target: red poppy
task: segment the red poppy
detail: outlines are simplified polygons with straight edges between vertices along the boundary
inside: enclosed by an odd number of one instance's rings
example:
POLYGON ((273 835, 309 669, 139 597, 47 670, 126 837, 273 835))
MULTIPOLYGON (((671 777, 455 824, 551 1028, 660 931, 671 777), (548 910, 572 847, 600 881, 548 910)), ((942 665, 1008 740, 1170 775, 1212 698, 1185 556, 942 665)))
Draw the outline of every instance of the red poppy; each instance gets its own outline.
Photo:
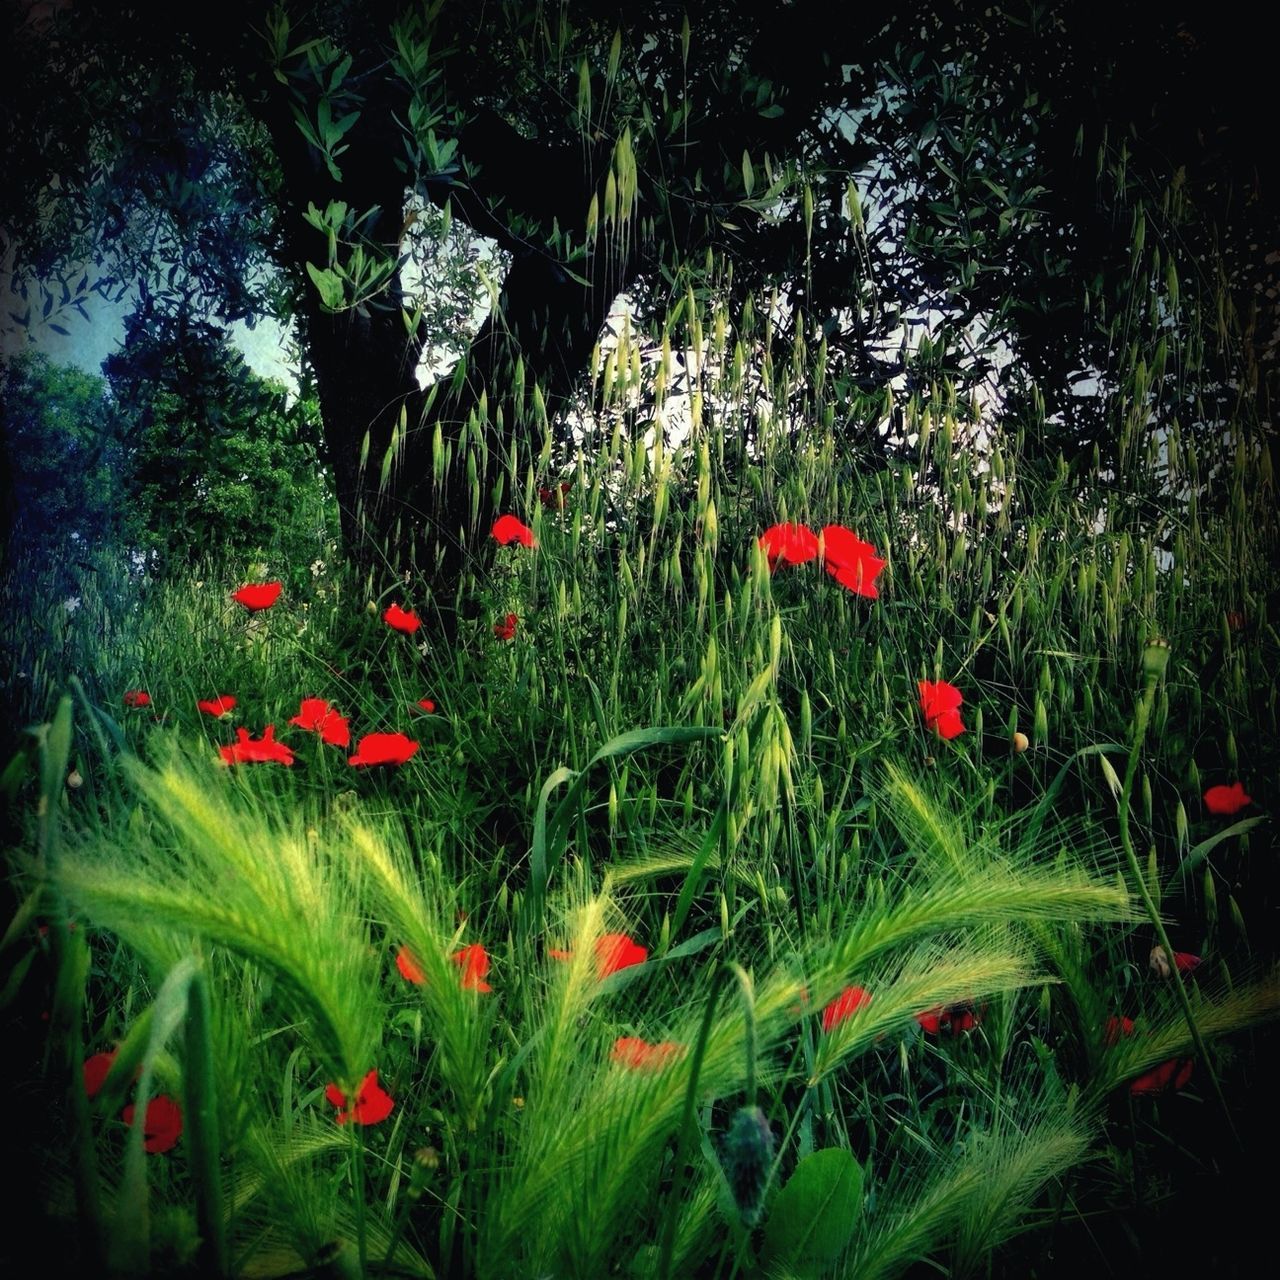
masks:
POLYGON ((1202 958, 1195 954, 1184 952, 1175 952, 1173 957, 1176 970, 1183 975, 1194 973, 1202 963, 1202 958))
POLYGON ((1244 612, 1236 610, 1228 610, 1225 615, 1228 626, 1232 631, 1240 631, 1244 629, 1247 624, 1247 618, 1244 612))
POLYGON ((503 622, 493 625, 493 632, 498 639, 508 641, 514 638, 518 622, 518 616, 514 613, 507 613, 503 622))
POLYGON ((636 943, 626 934, 605 934, 595 942, 595 955, 598 978, 602 979, 624 968, 644 963, 647 958, 647 948, 636 943))
POLYGON ((415 613, 405 610, 397 603, 392 603, 384 612, 382 616, 384 621, 392 628, 406 634, 411 634, 420 628, 421 622, 415 613))
POLYGON ((282 590, 282 583, 278 581, 259 584, 246 584, 231 594, 231 598, 252 612, 267 609, 275 604, 282 590))
POLYGON ((1180 1090, 1187 1084, 1192 1074, 1194 1064, 1192 1059, 1172 1059, 1160 1064, 1137 1077, 1130 1083, 1129 1092, 1135 1096, 1180 1090))
POLYGON ((83 1065, 83 1076, 85 1092, 88 1098, 92 1099, 99 1093, 116 1058, 117 1050, 106 1052, 99 1052, 86 1059, 83 1065))
POLYGON ((515 516, 511 514, 504 514, 497 519, 492 528, 491 534, 500 545, 508 545, 513 542, 519 542, 524 548, 531 548, 536 545, 532 530, 515 516))
POLYGON ((827 572, 841 584, 857 594, 874 599, 880 594, 874 580, 888 562, 876 556, 873 546, 857 538, 853 532, 840 525, 828 525, 822 529, 822 543, 824 562, 827 572))
POLYGON ((324 743, 344 748, 350 745, 349 721, 325 700, 318 698, 302 698, 299 713, 288 722, 305 730, 319 733, 324 743))
POLYGON ((225 764, 262 763, 273 762, 291 766, 294 762, 294 754, 288 746, 274 740, 274 725, 267 725, 260 740, 251 740, 247 728, 238 727, 236 731, 238 740, 235 744, 218 748, 225 764))
POLYGON ((426 976, 413 952, 405 945, 398 948, 396 956, 396 964, 399 971, 406 980, 415 985, 426 985, 426 976))
POLYGON ((375 1125, 388 1117, 394 1106, 394 1100, 380 1086, 377 1081, 378 1072, 375 1067, 364 1077, 355 1096, 354 1102, 350 1103, 346 1095, 334 1084, 327 1085, 325 1091, 326 1100, 339 1109, 337 1121, 340 1126, 353 1119, 360 1125, 375 1125))
POLYGON ((633 1070, 660 1070, 675 1055, 682 1051, 683 1046, 674 1042, 662 1042, 651 1044, 639 1037, 620 1037, 615 1040, 610 1056, 612 1061, 633 1070))
POLYGON ((920 681, 918 685, 920 706, 928 728, 935 729, 942 738, 950 740, 965 731, 959 711, 963 698, 959 690, 945 681, 936 682, 920 681))
POLYGON ((818 537, 804 525, 789 523, 771 525, 758 539, 759 544, 766 552, 771 572, 781 560, 791 564, 803 564, 817 557, 819 550, 818 537))
POLYGON ((571 482, 566 481, 552 487, 540 487, 538 491, 539 498, 542 504, 547 507, 556 507, 564 505, 564 497, 572 488, 571 482))
POLYGON ((436 705, 434 701, 428 698, 424 698, 417 701, 416 705, 427 713, 434 713, 436 709, 436 705))
POLYGON ((869 1005, 872 998, 869 992, 859 986, 848 986, 833 1000, 824 1007, 822 1018, 823 1031, 830 1031, 857 1011, 869 1005))
POLYGON ((353 766, 399 765, 404 763, 418 751, 420 745, 400 732, 392 733, 375 733, 364 735, 358 743, 355 756, 349 757, 349 763, 353 766))
POLYGON ((151 697, 146 691, 140 690, 132 690, 126 692, 123 696, 123 701, 125 706, 133 708, 139 708, 151 705, 151 697))
MULTIPOLYGON (((174 1147, 183 1129, 182 1113, 179 1104, 172 1098, 166 1095, 158 1095, 148 1102, 143 1123, 143 1150, 151 1155, 166 1152, 174 1147)), ((130 1104, 124 1108, 123 1117, 125 1124, 132 1126, 136 1112, 136 1105, 130 1104)))
POLYGON ((915 1015, 916 1021, 927 1034, 934 1035, 949 1034, 954 1036, 970 1031, 976 1027, 982 1019, 970 1006, 961 1004, 950 1006, 937 1006, 930 1010, 915 1015))
POLYGON ((198 700, 197 705, 199 710, 213 717, 220 717, 230 712, 237 704, 237 699, 230 695, 219 695, 212 699, 198 700))
POLYGON ((1116 1017, 1111 1015, 1107 1020, 1104 1031, 1104 1043, 1108 1046, 1114 1046, 1122 1036, 1127 1037, 1133 1035, 1135 1024, 1131 1019, 1125 1016, 1116 1017))
POLYGON ((1217 785, 1209 788, 1204 794, 1204 803, 1209 812, 1218 815, 1233 815, 1252 803, 1252 798, 1246 794, 1242 784, 1238 781, 1229 786, 1217 785))
POLYGON ((452 956, 451 960, 461 968, 462 974, 461 982, 463 989, 487 993, 492 991, 492 987, 484 980, 490 969, 490 960, 482 944, 469 944, 452 956))

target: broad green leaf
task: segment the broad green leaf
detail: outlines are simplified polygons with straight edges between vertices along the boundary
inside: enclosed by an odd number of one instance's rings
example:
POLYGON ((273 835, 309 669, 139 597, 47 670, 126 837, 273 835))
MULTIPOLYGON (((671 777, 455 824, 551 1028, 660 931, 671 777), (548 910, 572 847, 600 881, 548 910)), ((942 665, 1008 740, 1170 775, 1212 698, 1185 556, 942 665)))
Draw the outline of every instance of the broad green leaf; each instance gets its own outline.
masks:
POLYGON ((862 1199, 863 1171, 848 1151, 842 1148, 829 1148, 812 1153, 800 1161, 791 1177, 775 1199, 765 1228, 764 1259, 791 1266, 810 1261, 825 1261, 835 1258, 847 1244, 853 1232, 862 1199))

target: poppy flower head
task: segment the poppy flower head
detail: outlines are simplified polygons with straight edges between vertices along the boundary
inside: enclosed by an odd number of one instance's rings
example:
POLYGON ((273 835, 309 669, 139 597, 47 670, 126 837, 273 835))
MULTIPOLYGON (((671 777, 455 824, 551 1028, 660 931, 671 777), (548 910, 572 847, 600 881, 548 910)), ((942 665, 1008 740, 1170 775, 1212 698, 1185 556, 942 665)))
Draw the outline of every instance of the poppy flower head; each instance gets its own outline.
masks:
POLYGON ((667 1041, 652 1044, 639 1037, 620 1037, 615 1040, 610 1057, 611 1061, 632 1070, 641 1071, 655 1071, 661 1069, 674 1056, 683 1051, 683 1045, 667 1041))
POLYGON ((841 525, 828 525, 822 529, 822 545, 824 565, 828 573, 838 582, 856 594, 873 599, 879 595, 875 580, 888 561, 876 556, 873 546, 857 538, 853 532, 841 525))
POLYGON ((344 748, 350 745, 349 721, 325 700, 318 698, 302 698, 298 715, 291 718, 289 723, 305 730, 319 733, 323 743, 344 748))
POLYGON ((1161 1063, 1135 1078, 1130 1084, 1129 1090, 1131 1095, 1138 1096, 1179 1090, 1185 1087, 1191 1077, 1194 1063, 1192 1059, 1175 1059, 1161 1063))
POLYGON ((824 1032, 828 1032, 871 1002, 872 996, 860 986, 848 986, 834 999, 823 1008, 822 1025, 824 1032))
POLYGON ((949 1006, 937 1006, 930 1010, 915 1015, 916 1021, 927 1034, 938 1036, 945 1034, 958 1035, 971 1031, 980 1023, 981 1017, 972 1007, 962 1004, 949 1006))
POLYGON ((346 1094, 333 1083, 326 1087, 325 1096, 332 1106, 339 1108, 337 1119, 338 1125, 343 1125, 352 1120, 361 1125, 377 1124, 389 1116, 394 1106, 394 1100, 378 1084, 376 1067, 365 1076, 356 1093, 353 1101, 349 1101, 346 1094))
POLYGON ((1110 1047, 1116 1045, 1121 1037, 1128 1037, 1134 1035, 1135 1025, 1133 1020, 1125 1016, 1109 1016, 1104 1029, 1104 1044, 1110 1047))
POLYGON ((1221 785, 1210 787, 1204 794, 1204 804, 1209 812, 1216 815, 1233 815, 1252 803, 1252 799, 1244 790, 1242 783, 1237 781, 1229 786, 1221 785))
POLYGON ((429 714, 436 712, 436 705, 434 701, 428 698, 422 698, 415 703, 421 710, 429 714))
POLYGON ((622 934, 605 934, 597 940, 595 946, 595 955, 598 978, 602 979, 625 968, 644 963, 647 958, 647 948, 635 943, 629 936, 622 934))
POLYGON ((107 1052, 99 1052, 86 1059, 83 1065, 83 1079, 86 1096, 92 1100, 100 1092, 117 1055, 117 1050, 107 1052))
POLYGON ((505 641, 511 641, 515 636, 519 617, 514 613, 507 613, 503 622, 493 625, 493 632, 498 639, 505 641))
POLYGON ((354 756, 349 757, 349 764, 358 767, 403 764, 417 752, 420 744, 400 732, 392 733, 374 733, 365 735, 360 739, 354 756))
POLYGON ((515 541, 525 548, 533 548, 536 544, 532 530, 515 516, 511 514, 504 514, 495 521, 491 533, 495 540, 501 545, 506 546, 515 541))
POLYGON ((400 973, 406 980, 415 985, 421 986, 426 984, 426 977, 417 958, 407 946, 402 945, 398 948, 396 956, 396 966, 400 973))
MULTIPOLYGON (((180 1106, 174 1099, 166 1095, 158 1095, 148 1102, 143 1122, 143 1150, 150 1155, 167 1152, 175 1146, 183 1128, 183 1120, 180 1106)), ((133 1126, 137 1107, 131 1104, 124 1108, 123 1118, 126 1125, 133 1126)))
POLYGON ((919 702, 927 727, 936 731, 943 739, 950 740, 965 731, 959 710, 964 698, 955 686, 943 681, 936 682, 918 681, 919 702))
POLYGON ((282 590, 282 583, 277 581, 258 584, 245 584, 232 593, 231 598, 252 612, 268 609, 275 604, 282 590))
POLYGON ((570 491, 572 487, 571 482, 565 481, 556 486, 548 487, 540 487, 538 491, 539 499, 544 507, 563 507, 565 503, 565 497, 570 491))
POLYGON ((473 990, 484 993, 491 992, 493 988, 484 980, 489 972, 490 960, 482 944, 469 944, 452 956, 451 960, 461 968, 461 984, 464 990, 473 990))
POLYGON ((211 699, 198 700, 197 709, 217 719, 229 713, 237 704, 237 699, 230 695, 218 695, 211 699))
POLYGON ((385 623, 393 629, 406 634, 411 634, 417 631, 421 625, 420 620, 414 612, 405 610, 397 603, 392 603, 384 612, 382 616, 385 623))
POLYGON ((817 557, 819 550, 818 537, 803 524, 783 523, 770 526, 757 540, 767 555, 771 573, 781 561, 792 564, 804 564, 817 557))
POLYGON ((151 696, 144 690, 129 690, 123 696, 123 702, 125 706, 132 708, 142 708, 151 705, 151 696))
POLYGON ((288 746, 274 740, 274 725, 267 725, 261 739, 254 740, 250 738, 248 730, 242 726, 237 728, 237 742, 229 746, 219 747, 222 760, 229 765, 251 763, 279 763, 290 767, 294 762, 294 754, 288 746))

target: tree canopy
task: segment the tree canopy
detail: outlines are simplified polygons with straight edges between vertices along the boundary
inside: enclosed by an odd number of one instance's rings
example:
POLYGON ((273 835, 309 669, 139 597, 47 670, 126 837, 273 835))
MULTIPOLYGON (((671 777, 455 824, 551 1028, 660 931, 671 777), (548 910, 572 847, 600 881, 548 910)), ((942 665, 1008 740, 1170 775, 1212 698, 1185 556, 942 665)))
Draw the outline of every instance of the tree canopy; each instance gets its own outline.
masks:
POLYGON ((1258 56, 1225 30, 1146 3, 1095 7, 1064 3, 898 5, 887 12, 798 1, 756 7, 752 24, 731 4, 334 3, 187 7, 156 21, 126 7, 84 3, 30 7, 6 96, 13 140, 3 181, 5 222, 30 319, 145 280, 152 307, 220 320, 292 316, 317 390, 347 544, 424 570, 446 594, 460 569, 462 549, 499 500, 513 450, 540 467, 547 424, 589 383, 592 355, 613 299, 628 289, 642 318, 684 348, 699 334, 701 307, 718 305, 741 332, 744 306, 808 349, 814 378, 854 449, 882 462, 894 439, 879 429, 897 396, 990 388, 1007 423, 1027 422, 1026 404, 1044 409, 1032 451, 1113 457, 1178 413, 1219 426, 1238 387, 1274 349, 1273 313, 1260 315, 1274 163, 1247 150, 1248 75, 1225 72, 1258 56), (493 308, 452 378, 423 392, 414 373, 433 336, 407 272, 427 204, 493 241, 510 260, 493 308), (1224 278, 1236 314, 1200 314, 1196 276, 1224 278), (1169 330, 1158 369, 1131 367, 1133 338, 1169 330), (1246 370, 1224 364, 1226 330, 1248 333, 1246 370), (1185 372, 1198 375, 1189 406, 1185 372))

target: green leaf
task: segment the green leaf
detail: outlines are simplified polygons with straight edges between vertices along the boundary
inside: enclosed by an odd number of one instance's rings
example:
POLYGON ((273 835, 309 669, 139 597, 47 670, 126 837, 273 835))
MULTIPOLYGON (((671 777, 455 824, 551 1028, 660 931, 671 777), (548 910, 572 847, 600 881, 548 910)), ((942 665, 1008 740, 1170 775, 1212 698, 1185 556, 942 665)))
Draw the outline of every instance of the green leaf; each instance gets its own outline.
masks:
POLYGON ((320 295, 323 306, 329 311, 340 309, 344 300, 344 291, 341 279, 329 269, 321 270, 308 260, 305 266, 320 295))
POLYGON ((794 1266, 809 1261, 828 1261, 836 1257, 850 1240, 861 1204, 863 1188, 863 1171, 848 1151, 841 1147, 816 1151, 800 1161, 791 1177, 775 1199, 764 1233, 764 1260, 794 1266))

